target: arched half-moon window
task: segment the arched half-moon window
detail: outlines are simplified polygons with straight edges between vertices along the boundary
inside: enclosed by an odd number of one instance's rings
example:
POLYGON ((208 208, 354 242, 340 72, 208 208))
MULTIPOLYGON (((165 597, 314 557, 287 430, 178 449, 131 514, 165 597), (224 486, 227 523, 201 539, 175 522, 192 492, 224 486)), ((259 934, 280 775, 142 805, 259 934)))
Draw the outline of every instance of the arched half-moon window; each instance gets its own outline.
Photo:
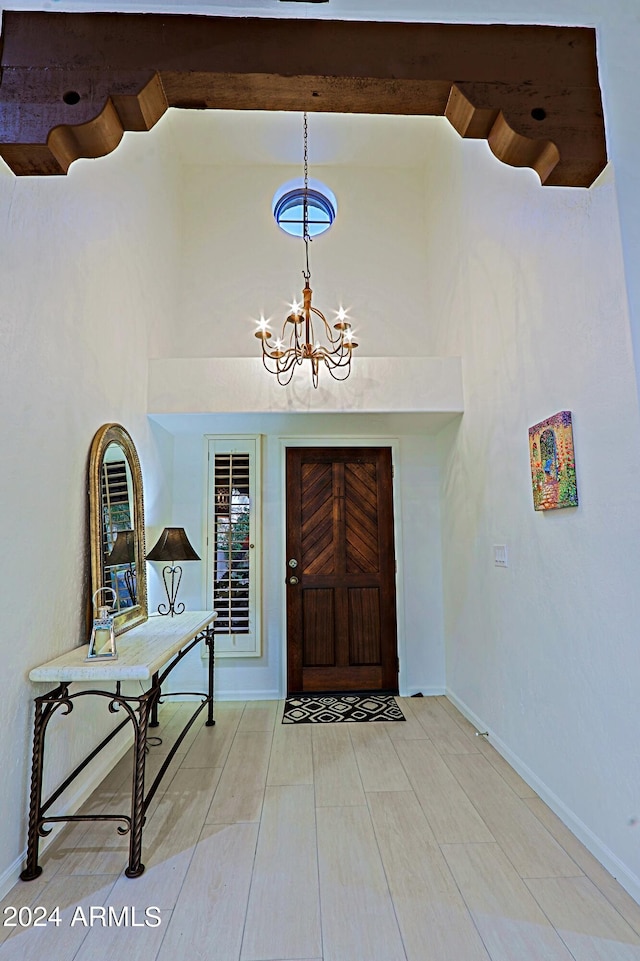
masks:
MULTIPOLYGON (((273 197, 273 215, 279 227, 287 233, 295 237, 303 237, 304 229, 305 188, 301 181, 282 185, 273 197)), ((335 220, 337 207, 335 196, 327 186, 317 181, 310 183, 306 191, 307 205, 308 235, 313 238, 328 230, 335 220)))

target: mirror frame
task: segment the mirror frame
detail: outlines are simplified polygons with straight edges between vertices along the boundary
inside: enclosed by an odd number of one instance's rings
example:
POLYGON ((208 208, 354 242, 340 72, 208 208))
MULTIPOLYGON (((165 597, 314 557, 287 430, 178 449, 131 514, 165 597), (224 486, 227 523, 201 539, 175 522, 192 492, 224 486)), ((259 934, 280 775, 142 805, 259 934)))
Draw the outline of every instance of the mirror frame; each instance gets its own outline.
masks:
POLYGON ((137 604, 115 615, 114 629, 116 636, 146 621, 148 617, 145 550, 143 488, 140 463, 134 443, 125 428, 115 422, 103 425, 96 433, 91 444, 89 475, 90 544, 91 564, 91 596, 89 603, 93 618, 93 607, 91 599, 97 590, 104 586, 104 559, 102 547, 102 507, 101 476, 105 452, 110 444, 115 443, 121 447, 127 459, 132 479, 132 489, 134 528, 136 532, 135 549, 137 604))

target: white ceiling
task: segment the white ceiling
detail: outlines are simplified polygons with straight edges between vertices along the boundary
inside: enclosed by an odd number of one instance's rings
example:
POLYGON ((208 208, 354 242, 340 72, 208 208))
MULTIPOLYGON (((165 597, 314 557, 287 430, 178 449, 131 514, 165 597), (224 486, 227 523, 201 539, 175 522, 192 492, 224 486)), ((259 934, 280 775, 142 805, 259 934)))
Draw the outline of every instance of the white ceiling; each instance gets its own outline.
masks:
MULTIPOLYGON (((329 0, 323 3, 315 3, 308 0, 227 0, 9 0, 2 5, 4 9, 29 10, 135 12, 191 13, 205 15, 283 18, 363 19, 409 21, 440 20, 451 20, 451 0, 351 0, 329 0), (430 9, 425 17, 425 7, 430 9)), ((504 0, 482 0, 459 0, 455 20, 466 10, 473 21, 488 8, 504 7, 504 0)))
POLYGON ((0 10, 40 10, 76 12, 82 11, 172 13, 247 17, 292 18, 429 22, 490 23, 498 22, 591 25, 599 23, 604 0, 454 0, 395 0, 330 0, 326 3, 288 2, 281 0, 4 0, 0 0, 0 10))

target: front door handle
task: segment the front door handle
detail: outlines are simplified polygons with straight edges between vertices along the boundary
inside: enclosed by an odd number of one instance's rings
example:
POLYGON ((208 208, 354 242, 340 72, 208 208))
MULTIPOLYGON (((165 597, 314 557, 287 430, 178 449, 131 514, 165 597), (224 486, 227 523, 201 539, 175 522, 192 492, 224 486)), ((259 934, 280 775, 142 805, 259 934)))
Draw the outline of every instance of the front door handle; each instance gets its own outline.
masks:
POLYGON ((298 577, 294 576, 292 576, 288 579, 288 583, 291 585, 296 585, 300 582, 299 581, 298 577))

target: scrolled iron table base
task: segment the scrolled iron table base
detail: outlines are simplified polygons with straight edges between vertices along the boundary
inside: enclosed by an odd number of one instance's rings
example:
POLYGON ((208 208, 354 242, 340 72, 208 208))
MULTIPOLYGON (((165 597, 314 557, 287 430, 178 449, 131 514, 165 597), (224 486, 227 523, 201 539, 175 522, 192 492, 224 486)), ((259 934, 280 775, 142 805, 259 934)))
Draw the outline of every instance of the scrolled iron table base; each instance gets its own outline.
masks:
POLYGON ((87 821, 119 821, 117 832, 122 835, 129 835, 129 858, 125 873, 128 878, 137 878, 146 870, 142 860, 142 835, 148 808, 180 744, 203 710, 207 708, 206 727, 215 725, 213 713, 214 678, 214 632, 211 624, 189 640, 173 657, 164 669, 153 674, 150 687, 139 696, 122 693, 122 681, 115 681, 115 691, 93 689, 70 693, 69 682, 63 682, 46 694, 35 698, 35 709, 27 855, 25 867, 20 876, 23 881, 31 881, 40 876, 43 870, 39 863, 39 840, 50 834, 54 824, 62 822, 87 821), (54 815, 49 813, 57 800, 90 763, 128 724, 132 724, 134 739, 131 803, 130 811, 120 814, 94 814, 54 815), (124 719, 83 759, 46 800, 42 799, 46 730, 54 714, 71 715, 76 701, 87 698, 103 698, 110 713, 124 712, 124 719), (155 778, 145 794, 145 764, 148 742, 148 728, 158 726, 157 712, 164 681, 183 657, 202 640, 208 648, 208 690, 206 694, 199 692, 173 692, 171 696, 196 695, 200 700, 172 746, 155 778))

